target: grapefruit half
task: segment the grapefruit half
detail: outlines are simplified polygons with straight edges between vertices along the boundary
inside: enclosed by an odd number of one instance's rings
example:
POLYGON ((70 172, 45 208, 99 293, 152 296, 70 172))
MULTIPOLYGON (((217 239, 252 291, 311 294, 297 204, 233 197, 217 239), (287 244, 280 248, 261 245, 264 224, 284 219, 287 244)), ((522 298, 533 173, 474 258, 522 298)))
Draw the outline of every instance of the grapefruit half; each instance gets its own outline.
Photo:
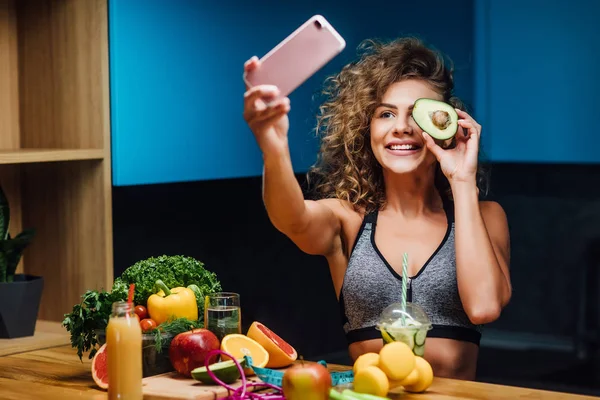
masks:
POLYGON ((263 324, 255 320, 250 327, 246 335, 262 345, 269 354, 269 359, 266 365, 267 368, 280 368, 290 366, 297 358, 297 352, 293 347, 272 331, 263 324))
POLYGON ((102 389, 108 389, 108 382, 107 359, 106 344, 103 344, 94 356, 92 360, 91 369, 93 378, 95 383, 102 389))

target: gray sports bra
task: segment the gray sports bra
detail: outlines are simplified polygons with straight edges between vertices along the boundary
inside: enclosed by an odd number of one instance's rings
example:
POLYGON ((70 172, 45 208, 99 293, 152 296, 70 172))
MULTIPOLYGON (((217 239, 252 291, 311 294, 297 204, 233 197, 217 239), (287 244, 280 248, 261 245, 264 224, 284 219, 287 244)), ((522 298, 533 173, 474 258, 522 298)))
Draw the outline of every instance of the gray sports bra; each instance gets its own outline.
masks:
MULTIPOLYGON (((374 328, 383 309, 393 303, 401 301, 401 293, 402 277, 396 273, 380 252, 375 242, 375 233, 378 211, 365 216, 353 247, 340 294, 340 304, 346 337, 349 343, 382 337, 380 331, 374 328)), ((462 306, 457 287, 454 233, 454 214, 452 204, 445 203, 444 208, 447 216, 448 226, 445 236, 436 250, 415 276, 408 278, 408 300, 420 305, 432 320, 433 328, 428 332, 427 337, 450 338, 479 344, 481 336, 481 327, 471 323, 462 306)))

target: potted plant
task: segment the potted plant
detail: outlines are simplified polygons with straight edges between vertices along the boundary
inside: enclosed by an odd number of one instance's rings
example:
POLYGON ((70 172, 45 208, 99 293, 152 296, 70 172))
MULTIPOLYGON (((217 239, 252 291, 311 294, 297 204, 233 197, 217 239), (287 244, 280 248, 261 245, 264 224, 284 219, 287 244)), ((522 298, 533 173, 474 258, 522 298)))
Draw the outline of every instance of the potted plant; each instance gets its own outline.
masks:
POLYGON ((33 239, 35 231, 31 229, 26 229, 13 238, 9 233, 10 211, 8 200, 0 186, 0 338, 13 338, 30 336, 34 334, 43 286, 43 277, 24 274, 14 274, 21 259, 23 252, 33 239))

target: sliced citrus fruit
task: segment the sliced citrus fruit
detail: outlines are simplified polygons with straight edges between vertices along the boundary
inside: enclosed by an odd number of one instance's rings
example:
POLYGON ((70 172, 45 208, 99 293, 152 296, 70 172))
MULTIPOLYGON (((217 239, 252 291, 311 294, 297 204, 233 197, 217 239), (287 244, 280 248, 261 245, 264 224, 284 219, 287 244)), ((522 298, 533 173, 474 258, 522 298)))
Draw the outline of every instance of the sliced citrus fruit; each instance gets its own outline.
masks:
MULTIPOLYGON (((230 354, 237 359, 249 356, 252 358, 252 365, 261 368, 266 367, 269 360, 269 354, 263 346, 256 341, 243 334, 228 334, 221 340, 221 350, 230 354)), ((245 375, 254 375, 254 371, 250 368, 244 368, 245 375)), ((225 361, 231 358, 224 355, 221 356, 222 360, 225 361)))
POLYGON ((108 389, 108 382, 107 359, 106 344, 103 344, 94 356, 92 360, 91 366, 92 376, 95 383, 102 389, 108 389))
POLYGON ((295 349, 280 337, 263 324, 255 320, 250 327, 247 333, 248 337, 254 340, 264 347, 269 354, 269 359, 266 365, 267 368, 280 368, 290 366, 297 358, 297 353, 295 349))

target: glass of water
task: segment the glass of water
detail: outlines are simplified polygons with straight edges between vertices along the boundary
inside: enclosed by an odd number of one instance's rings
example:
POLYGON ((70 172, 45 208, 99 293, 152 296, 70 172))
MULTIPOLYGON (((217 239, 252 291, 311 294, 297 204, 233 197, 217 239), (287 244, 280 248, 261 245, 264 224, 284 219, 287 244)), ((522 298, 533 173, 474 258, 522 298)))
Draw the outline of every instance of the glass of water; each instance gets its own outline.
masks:
POLYGON ((242 329, 241 324, 241 317, 240 296, 238 293, 226 292, 211 293, 205 297, 205 307, 204 314, 205 328, 214 333, 220 342, 226 335, 234 333, 241 334, 242 329))

